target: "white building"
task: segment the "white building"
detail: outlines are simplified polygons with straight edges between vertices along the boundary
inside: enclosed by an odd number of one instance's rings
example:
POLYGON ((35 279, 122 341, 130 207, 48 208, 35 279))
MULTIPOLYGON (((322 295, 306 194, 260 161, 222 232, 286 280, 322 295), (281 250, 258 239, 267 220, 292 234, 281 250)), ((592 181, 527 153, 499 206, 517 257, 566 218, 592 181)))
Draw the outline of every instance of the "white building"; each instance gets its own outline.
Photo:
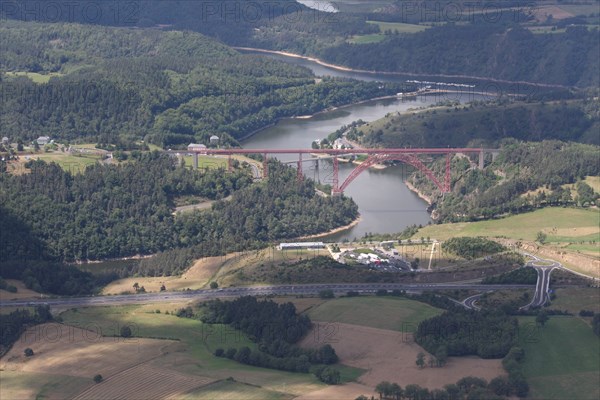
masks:
POLYGON ((279 250, 306 249, 320 249, 325 248, 325 244, 322 242, 295 242, 293 243, 281 243, 278 247, 279 250))
POLYGON ((220 140, 218 136, 214 135, 212 135, 209 140, 211 145, 215 145, 219 144, 219 140, 220 140))
POLYGON ((192 143, 187 146, 188 151, 193 152, 201 152, 207 149, 206 145, 202 144, 201 144, 192 143))

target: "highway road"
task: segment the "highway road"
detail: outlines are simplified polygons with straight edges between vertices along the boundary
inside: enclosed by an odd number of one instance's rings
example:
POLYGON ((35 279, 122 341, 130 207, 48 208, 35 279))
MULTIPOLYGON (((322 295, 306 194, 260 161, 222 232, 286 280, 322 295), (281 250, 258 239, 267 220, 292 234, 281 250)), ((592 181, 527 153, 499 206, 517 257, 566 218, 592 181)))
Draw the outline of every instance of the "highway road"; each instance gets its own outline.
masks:
POLYGON ((545 306, 543 305, 550 301, 549 296, 550 273, 556 268, 562 268, 561 264, 553 260, 545 260, 529 253, 522 253, 531 259, 526 264, 526 266, 534 268, 538 274, 535 293, 530 303, 520 308, 521 309, 526 309, 545 306))
POLYGON ((213 299, 224 297, 233 297, 247 295, 315 295, 323 290, 330 289, 336 293, 341 294, 351 291, 356 291, 360 293, 372 293, 382 289, 391 290, 397 289, 412 292, 417 292, 425 290, 444 290, 467 289, 485 291, 531 288, 531 285, 486 285, 475 283, 404 284, 382 283, 361 283, 357 284, 322 284, 300 285, 284 285, 233 287, 220 289, 191 290, 176 292, 166 292, 139 294, 106 296, 74 297, 62 297, 31 300, 9 300, 0 302, 0 307, 15 307, 32 306, 40 304, 46 304, 52 306, 70 306, 74 307, 158 303, 213 299))

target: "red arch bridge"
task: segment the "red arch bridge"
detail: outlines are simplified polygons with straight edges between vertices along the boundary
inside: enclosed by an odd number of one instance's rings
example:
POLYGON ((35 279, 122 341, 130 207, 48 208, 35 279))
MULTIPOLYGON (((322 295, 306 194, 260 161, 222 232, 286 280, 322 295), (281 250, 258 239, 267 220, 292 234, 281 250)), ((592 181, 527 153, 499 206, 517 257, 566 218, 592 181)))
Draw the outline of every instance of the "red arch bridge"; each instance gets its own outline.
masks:
POLYGON ((495 149, 473 148, 395 148, 377 149, 373 148, 365 149, 360 149, 206 149, 182 150, 177 153, 193 154, 194 160, 194 168, 198 168, 198 155, 214 155, 227 156, 229 160, 229 166, 231 166, 231 155, 240 155, 261 154, 263 158, 263 176, 268 176, 268 155, 287 154, 297 154, 298 179, 303 179, 302 163, 309 160, 302 158, 306 155, 321 158, 331 158, 333 163, 333 170, 332 195, 342 194, 347 187, 358 175, 372 166, 387 161, 399 161, 414 167, 429 178, 443 194, 450 191, 450 164, 451 156, 455 154, 463 154, 478 155, 478 167, 483 170, 485 153, 490 153, 495 157, 499 151, 495 149), (339 183, 339 156, 367 155, 367 159, 357 166, 343 182, 339 183), (437 177, 431 169, 423 163, 422 157, 431 155, 446 156, 445 172, 443 177, 437 177))

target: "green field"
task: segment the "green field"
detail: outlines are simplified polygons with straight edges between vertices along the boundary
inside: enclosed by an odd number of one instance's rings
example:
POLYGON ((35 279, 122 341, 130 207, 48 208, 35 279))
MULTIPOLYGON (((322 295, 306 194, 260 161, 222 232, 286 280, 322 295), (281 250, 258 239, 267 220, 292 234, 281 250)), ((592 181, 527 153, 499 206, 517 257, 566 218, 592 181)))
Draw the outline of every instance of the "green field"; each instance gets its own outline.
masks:
POLYGON ((452 223, 426 226, 418 231, 412 238, 416 239, 422 237, 429 237, 442 240, 458 236, 471 236, 504 237, 522 240, 535 240, 537 232, 548 230, 548 241, 553 240, 550 230, 554 228, 561 230, 571 230, 568 236, 576 240, 588 240, 588 235, 597 235, 600 230, 600 211, 592 209, 583 209, 552 207, 548 207, 537 211, 515 215, 500 219, 466 223, 452 223), (591 234, 589 230, 596 232, 591 234), (580 231, 581 236, 577 235, 580 231))
POLYGON ((522 333, 519 338, 520 344, 525 350, 524 372, 530 387, 530 398, 551 400, 576 399, 600 399, 600 338, 594 335, 590 327, 580 319, 573 317, 556 317, 551 317, 544 327, 539 329, 535 328, 535 317, 523 317, 519 318, 522 333))
POLYGON ((423 31, 429 28, 428 26, 421 25, 396 22, 369 21, 368 21, 368 23, 378 25, 381 32, 384 32, 390 30, 393 32, 397 31, 400 33, 415 33, 423 31))
POLYGON ((441 311, 427 304, 403 298, 370 296, 362 297, 344 297, 328 301, 310 310, 308 314, 312 320, 319 321, 345 323, 404 332, 413 332, 421 321, 432 317, 441 313, 441 311))
MULTIPOLYGON (((227 158, 208 156, 198 156, 198 167, 202 169, 205 168, 227 168, 228 164, 227 158)), ((191 168, 193 167, 193 156, 183 156, 184 161, 186 167, 191 168)))
POLYGON ((66 153, 41 153, 39 154, 31 155, 29 160, 34 160, 39 159, 48 162, 55 162, 62 168, 73 173, 79 173, 84 171, 87 166, 95 164, 101 160, 101 156, 89 154, 73 155, 66 153))
POLYGON ((255 386, 237 382, 224 380, 209 385, 180 397, 180 400, 212 400, 216 399, 229 400, 280 400, 293 398, 292 396, 286 395, 280 392, 272 391, 255 386))

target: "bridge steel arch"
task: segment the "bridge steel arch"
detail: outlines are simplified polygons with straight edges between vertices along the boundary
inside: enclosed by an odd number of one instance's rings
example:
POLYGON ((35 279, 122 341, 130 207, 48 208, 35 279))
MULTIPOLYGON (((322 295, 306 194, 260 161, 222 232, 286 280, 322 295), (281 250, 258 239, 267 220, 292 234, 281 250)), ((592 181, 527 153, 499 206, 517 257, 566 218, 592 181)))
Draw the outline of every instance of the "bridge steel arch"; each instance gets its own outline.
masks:
MULTIPOLYGON (((363 172, 372 166, 387 161, 400 161, 414 167, 427 176, 437 187, 442 193, 448 193, 450 190, 450 153, 447 153, 445 178, 443 183, 436 177, 432 170, 425 165, 415 154, 388 154, 384 153, 380 154, 370 154, 367 159, 352 170, 350 174, 338 188, 337 182, 334 182, 332 193, 334 195, 341 195, 344 191, 355 178, 363 172)), ((334 171, 334 175, 337 175, 337 171, 334 171)))

